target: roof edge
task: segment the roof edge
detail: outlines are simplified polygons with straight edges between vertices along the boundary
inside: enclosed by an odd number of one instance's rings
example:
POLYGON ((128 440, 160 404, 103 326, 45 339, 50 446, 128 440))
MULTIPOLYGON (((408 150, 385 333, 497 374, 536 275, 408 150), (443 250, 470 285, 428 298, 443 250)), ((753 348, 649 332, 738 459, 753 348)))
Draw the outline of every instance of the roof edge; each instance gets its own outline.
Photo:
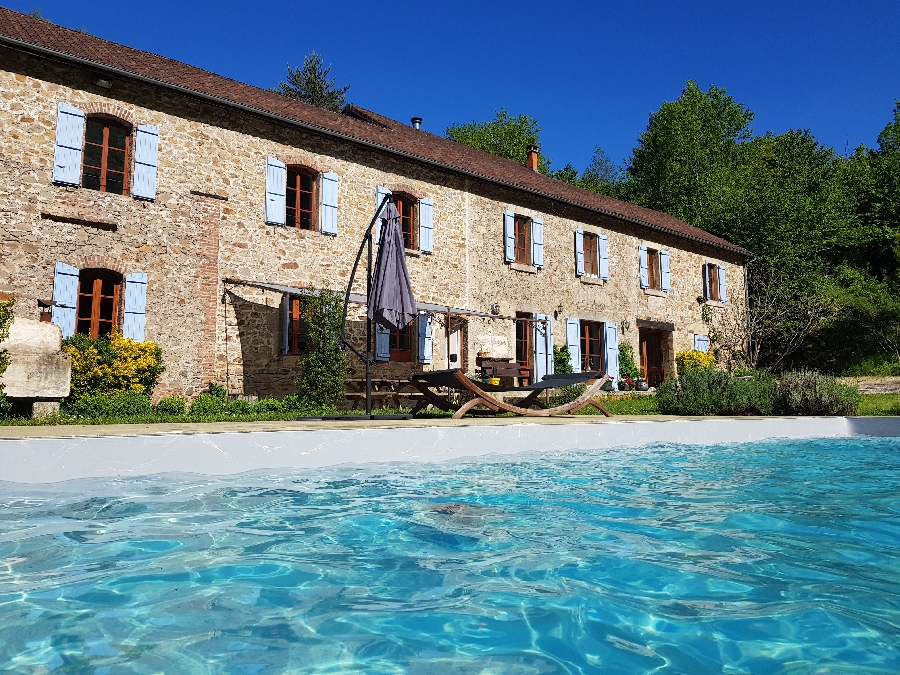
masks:
POLYGON ((225 98, 96 61, 6 35, 0 34, 0 44, 6 44, 16 48, 103 70, 121 76, 156 85, 264 117, 320 133, 459 174, 548 199, 554 202, 565 204, 634 224, 673 236, 731 252, 749 259, 753 257, 752 252, 733 244, 720 244, 647 222, 640 219, 584 204, 514 183, 387 146, 306 122, 241 103, 225 98))

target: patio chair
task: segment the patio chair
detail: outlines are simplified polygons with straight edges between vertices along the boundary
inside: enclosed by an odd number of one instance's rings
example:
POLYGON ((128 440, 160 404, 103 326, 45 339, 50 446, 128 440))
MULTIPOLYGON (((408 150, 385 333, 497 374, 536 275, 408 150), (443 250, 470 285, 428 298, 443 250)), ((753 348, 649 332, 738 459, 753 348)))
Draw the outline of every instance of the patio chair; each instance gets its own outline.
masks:
POLYGON ((461 419, 466 413, 494 415, 509 412, 523 416, 552 416, 579 411, 587 406, 592 406, 608 417, 613 416, 595 396, 611 377, 598 372, 546 376, 539 382, 524 386, 493 385, 474 381, 464 375, 460 368, 427 372, 414 373, 410 379, 411 384, 421 391, 423 396, 411 411, 413 415, 430 404, 447 412, 454 411, 453 419, 461 419), (586 390, 574 400, 566 404, 549 408, 543 407, 537 398, 541 393, 549 389, 588 383, 586 390), (473 398, 461 406, 456 406, 446 397, 431 391, 443 387, 472 394, 473 398), (519 392, 526 394, 525 398, 514 405, 490 396, 490 392, 499 393, 519 392), (482 406, 488 410, 472 410, 476 406, 482 406), (529 409, 536 405, 543 408, 536 410, 529 409))

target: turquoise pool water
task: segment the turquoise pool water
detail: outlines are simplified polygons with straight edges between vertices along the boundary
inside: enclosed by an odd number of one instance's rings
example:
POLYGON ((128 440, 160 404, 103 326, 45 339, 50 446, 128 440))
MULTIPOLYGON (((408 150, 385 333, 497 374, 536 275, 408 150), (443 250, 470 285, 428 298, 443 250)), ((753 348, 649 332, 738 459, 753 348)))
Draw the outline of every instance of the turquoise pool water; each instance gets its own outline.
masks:
POLYGON ((431 465, 396 465, 297 472, 267 472, 224 478, 170 475, 139 479, 82 481, 47 487, 0 484, 0 670, 16 673, 263 673, 657 673, 900 673, 900 439, 855 439, 704 447, 658 446, 634 450, 528 456, 431 465))

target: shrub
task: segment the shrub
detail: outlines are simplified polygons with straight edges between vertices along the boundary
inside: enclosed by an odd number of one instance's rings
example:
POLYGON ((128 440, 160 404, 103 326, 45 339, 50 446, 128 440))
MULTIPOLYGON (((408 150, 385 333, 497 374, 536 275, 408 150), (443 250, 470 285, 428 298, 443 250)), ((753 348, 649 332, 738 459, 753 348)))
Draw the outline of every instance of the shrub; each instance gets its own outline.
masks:
POLYGON ((152 415, 153 409, 149 397, 142 393, 134 391, 125 391, 107 395, 87 394, 67 403, 65 407, 66 414, 71 417, 92 419, 103 418, 141 417, 152 415))
POLYGON ((571 363, 571 354, 568 345, 561 347, 554 345, 553 348, 553 352, 554 372, 557 374, 569 374, 573 372, 573 369, 571 363))
POLYGON ((155 406, 155 411, 158 415, 171 416, 183 416, 186 414, 187 406, 184 398, 176 396, 172 396, 161 399, 155 406))
POLYGON ((340 333, 343 310, 343 299, 334 292, 322 291, 315 295, 301 296, 302 314, 306 318, 308 329, 308 351, 300 358, 300 374, 296 382, 305 407, 331 407, 344 400, 344 383, 347 367, 347 358, 345 352, 340 349, 340 333))
POLYGON ((300 396, 296 394, 290 394, 285 396, 281 403, 283 410, 288 411, 299 411, 304 408, 300 396))
POLYGON ((254 407, 254 412, 262 414, 278 413, 283 411, 283 407, 282 402, 272 398, 266 398, 257 402, 254 407))
POLYGON ((225 408, 225 412, 231 415, 251 415, 254 411, 254 405, 250 401, 239 399, 237 399, 227 404, 225 408))
POLYGON ((678 373, 682 374, 699 369, 712 369, 715 365, 715 356, 711 353, 697 350, 681 351, 676 354, 676 361, 678 373))
POLYGON ((637 379, 641 376, 641 372, 636 363, 634 357, 634 353, 632 345, 623 343, 619 345, 619 373, 620 377, 628 376, 633 379, 637 379))
POLYGON ((201 393, 192 403, 189 410, 189 415, 195 417, 218 415, 225 413, 227 402, 227 393, 224 387, 213 383, 209 383, 207 391, 201 393))
POLYGON ((63 349, 72 357, 71 402, 84 396, 111 395, 119 392, 130 391, 149 396, 163 371, 161 349, 154 342, 138 342, 124 336, 117 330, 109 336, 103 336, 93 339, 85 335, 77 334, 63 341, 63 349))
MULTIPOLYGON (((8 338, 10 327, 14 321, 13 308, 15 302, 14 297, 0 303, 0 343, 8 338)), ((4 385, 0 383, 0 415, 4 415, 11 409, 12 405, 6 398, 4 392, 4 385)), ((0 353, 0 375, 2 375, 7 368, 9 363, 9 356, 4 349, 0 353)))
POLYGON ((686 415, 767 415, 773 412, 773 378, 764 375, 750 379, 738 378, 728 373, 708 368, 700 368, 686 371, 678 378, 669 378, 658 389, 657 396, 659 411, 663 414, 686 415))
POLYGON ((806 416, 811 415, 851 415, 855 414, 862 399, 857 388, 842 384, 833 377, 824 375, 812 371, 784 372, 775 388, 775 410, 777 414, 806 416))

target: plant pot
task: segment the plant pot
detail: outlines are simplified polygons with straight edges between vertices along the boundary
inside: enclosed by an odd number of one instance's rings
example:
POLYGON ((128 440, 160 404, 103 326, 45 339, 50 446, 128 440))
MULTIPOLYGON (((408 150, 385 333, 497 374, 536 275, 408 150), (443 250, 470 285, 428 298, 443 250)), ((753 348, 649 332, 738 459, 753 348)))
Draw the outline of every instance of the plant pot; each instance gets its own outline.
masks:
POLYGON ((635 390, 644 392, 649 391, 649 383, 644 380, 640 380, 636 382, 635 390))
POLYGON ((613 383, 611 380, 607 380, 601 387, 601 390, 606 391, 612 391, 614 390, 613 383))
POLYGON ((631 391, 631 386, 626 383, 621 383, 619 386, 619 391, 626 392, 631 391))

